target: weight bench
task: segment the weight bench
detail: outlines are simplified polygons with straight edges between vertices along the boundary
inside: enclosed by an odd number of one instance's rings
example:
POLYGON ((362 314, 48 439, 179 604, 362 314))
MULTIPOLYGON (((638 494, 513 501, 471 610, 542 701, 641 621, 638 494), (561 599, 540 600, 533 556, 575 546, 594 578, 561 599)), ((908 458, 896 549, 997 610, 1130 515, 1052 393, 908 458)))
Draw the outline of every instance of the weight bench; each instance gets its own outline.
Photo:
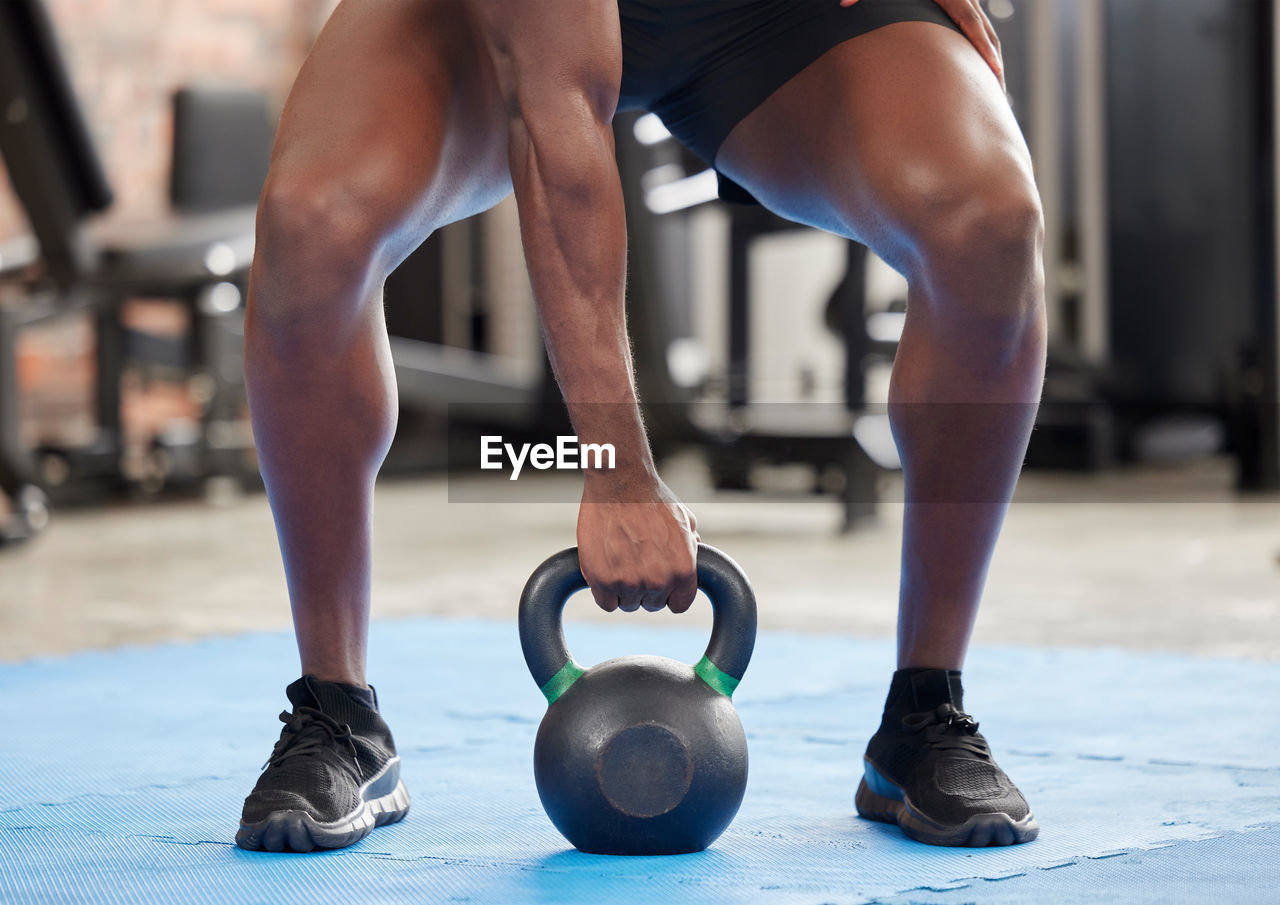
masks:
POLYGON ((0 1, 0 152, 33 236, 0 245, 0 488, 11 502, 12 514, 0 524, 0 543, 29 538, 48 522, 48 492, 78 479, 121 481, 122 434, 119 377, 125 360, 166 364, 206 377, 200 430, 165 453, 170 464, 178 454, 197 475, 242 469, 248 442, 232 430, 242 396, 243 297, 253 250, 256 200, 265 176, 274 125, 262 97, 251 92, 186 88, 175 95, 175 138, 170 217, 126 228, 104 222, 97 216, 111 209, 113 195, 60 54, 54 29, 42 0, 0 1), (25 328, 77 312, 91 315, 97 340, 96 439, 81 448, 33 451, 25 447, 19 434, 18 339, 25 328), (124 329, 118 316, 123 302, 136 298, 177 299, 189 306, 192 329, 177 343, 124 329))

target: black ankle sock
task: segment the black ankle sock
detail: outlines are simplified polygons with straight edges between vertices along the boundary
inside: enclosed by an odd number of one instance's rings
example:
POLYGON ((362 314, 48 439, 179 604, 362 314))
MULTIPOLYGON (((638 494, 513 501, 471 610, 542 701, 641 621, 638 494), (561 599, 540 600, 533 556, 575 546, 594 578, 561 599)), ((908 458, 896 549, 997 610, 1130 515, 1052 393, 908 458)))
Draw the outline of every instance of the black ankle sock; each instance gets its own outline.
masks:
POLYGON ((376 712, 378 708, 377 703, 376 692, 371 685, 367 688, 346 683, 334 682, 340 688, 348 695, 364 706, 376 712))
POLYGON ((930 711, 945 703, 949 703, 958 710, 963 710, 963 693, 960 670, 921 668, 898 669, 893 676, 885 705, 885 713, 905 714, 930 711))
POLYGON ((376 691, 371 686, 367 688, 343 682, 322 680, 308 674, 302 677, 290 686, 289 698, 294 704, 305 703, 314 706, 322 705, 322 701, 312 696, 313 689, 324 702, 320 709, 346 712, 351 702, 367 710, 378 711, 376 691), (321 687, 332 690, 325 692, 317 691, 321 687), (335 697, 333 690, 341 693, 335 697))

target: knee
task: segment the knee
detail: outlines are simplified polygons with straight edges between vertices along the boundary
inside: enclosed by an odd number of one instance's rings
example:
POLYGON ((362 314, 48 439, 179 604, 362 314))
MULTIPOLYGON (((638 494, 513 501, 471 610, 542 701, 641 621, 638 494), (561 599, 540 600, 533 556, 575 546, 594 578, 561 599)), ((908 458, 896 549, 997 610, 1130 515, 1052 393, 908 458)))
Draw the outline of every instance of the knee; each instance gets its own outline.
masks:
POLYGON ((1012 272, 1029 270, 1038 262, 1042 251, 1044 230, 1041 204, 1033 185, 1021 184, 1021 180, 1006 180, 1001 184, 988 185, 966 193, 938 215, 933 243, 937 257, 949 262, 958 259, 972 259, 990 267, 1012 272))
POLYGON ((364 294, 377 275, 380 238, 376 214, 376 199, 367 198, 346 179, 317 173, 287 172, 270 174, 263 191, 258 210, 253 300, 259 314, 272 321, 289 320, 295 315, 316 316, 318 307, 350 305, 364 294))
POLYGON ((960 313, 980 314, 993 318, 1020 321, 1041 316, 1044 304, 1043 268, 1044 218, 1035 184, 1015 170, 1011 174, 977 180, 961 188, 933 192, 916 217, 912 244, 915 275, 929 290, 929 296, 944 305, 949 299, 960 313))
POLYGON ((1042 364, 1046 339, 1043 257, 1044 225, 1042 207, 1033 181, 1014 165, 1010 173, 973 180, 936 184, 911 210, 903 258, 915 302, 923 309, 916 318, 928 334, 935 336, 973 369, 1004 374, 1010 370, 1037 370, 1042 364))

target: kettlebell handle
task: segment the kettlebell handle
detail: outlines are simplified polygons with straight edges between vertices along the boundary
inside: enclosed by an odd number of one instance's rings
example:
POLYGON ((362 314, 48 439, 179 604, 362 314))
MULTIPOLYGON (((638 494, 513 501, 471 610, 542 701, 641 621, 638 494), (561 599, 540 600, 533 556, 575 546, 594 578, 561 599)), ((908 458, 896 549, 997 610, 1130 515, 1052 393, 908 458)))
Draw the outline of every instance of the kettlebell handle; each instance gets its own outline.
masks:
MULTIPOLYGON (((586 671, 572 659, 563 634, 562 613, 569 596, 588 586, 580 569, 576 546, 552 555, 534 571, 525 586, 520 599, 518 621, 522 648, 530 673, 551 704, 586 671)), ((754 647, 757 620, 755 595, 743 570, 728 555, 713 547, 699 543, 697 550, 697 583, 713 606, 713 630, 704 656, 694 668, 696 673, 715 691, 730 697, 746 670, 754 647)))

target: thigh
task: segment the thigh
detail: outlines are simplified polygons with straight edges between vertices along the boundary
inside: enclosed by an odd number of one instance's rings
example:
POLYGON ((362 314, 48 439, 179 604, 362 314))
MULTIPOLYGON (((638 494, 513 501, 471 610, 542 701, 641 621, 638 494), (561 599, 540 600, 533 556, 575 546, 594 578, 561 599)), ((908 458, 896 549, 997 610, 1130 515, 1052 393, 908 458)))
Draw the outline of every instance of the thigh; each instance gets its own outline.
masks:
POLYGON ((358 211, 393 266, 434 228, 489 208, 510 192, 506 121, 494 75, 464 0, 342 0, 325 26, 300 71, 284 108, 273 152, 267 193, 283 184, 285 199, 314 198, 316 204, 358 211))
POLYGON ((918 267, 918 245, 950 215, 986 197, 1035 195, 1027 147, 997 79, 965 37, 932 23, 906 22, 888 25, 842 43, 820 56, 738 123, 718 150, 717 167, 783 217, 859 239, 909 277, 918 267))

